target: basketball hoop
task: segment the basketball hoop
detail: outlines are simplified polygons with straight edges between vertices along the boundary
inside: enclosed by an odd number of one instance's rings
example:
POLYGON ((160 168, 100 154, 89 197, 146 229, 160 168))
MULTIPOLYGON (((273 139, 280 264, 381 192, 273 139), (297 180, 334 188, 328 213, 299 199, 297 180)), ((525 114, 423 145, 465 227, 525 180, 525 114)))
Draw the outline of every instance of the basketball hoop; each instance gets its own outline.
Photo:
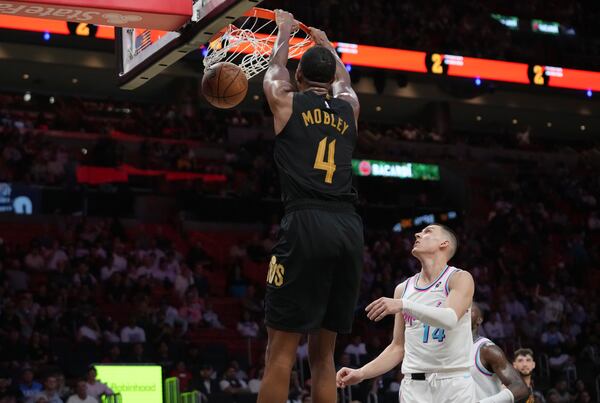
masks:
MULTIPOLYGON (((237 25, 231 24, 212 37, 207 46, 203 63, 205 70, 220 62, 228 62, 238 65, 242 70, 248 79, 252 78, 268 68, 278 32, 274 11, 260 8, 253 8, 244 14, 237 25)), ((314 44, 310 36, 310 32, 306 24, 298 23, 298 27, 290 33, 289 58, 299 57, 314 44)))

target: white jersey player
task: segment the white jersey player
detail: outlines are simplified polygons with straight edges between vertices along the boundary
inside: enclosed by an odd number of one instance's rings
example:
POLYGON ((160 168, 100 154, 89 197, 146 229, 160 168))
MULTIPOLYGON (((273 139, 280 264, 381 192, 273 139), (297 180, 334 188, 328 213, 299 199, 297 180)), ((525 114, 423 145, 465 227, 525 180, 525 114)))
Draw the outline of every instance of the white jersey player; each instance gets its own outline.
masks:
POLYGON ((431 224, 417 234, 412 253, 421 263, 421 271, 396 287, 394 298, 381 298, 371 303, 366 309, 369 318, 377 321, 389 314, 395 314, 394 334, 392 342, 377 358, 359 369, 342 368, 338 372, 336 381, 339 387, 345 387, 386 373, 402 361, 402 371, 404 378, 401 384, 399 399, 401 403, 470 403, 475 401, 474 383, 470 372, 472 339, 470 308, 474 291, 474 283, 471 275, 467 272, 447 265, 457 249, 457 238, 451 229, 439 224, 431 224))
POLYGON ((471 319, 473 336, 473 347, 471 353, 471 360, 474 364, 471 368, 471 372, 475 385, 477 402, 486 403, 510 403, 524 399, 528 396, 528 388, 522 380, 519 374, 507 360, 502 350, 490 340, 484 337, 478 336, 478 329, 483 321, 482 313, 475 302, 472 307, 471 319))

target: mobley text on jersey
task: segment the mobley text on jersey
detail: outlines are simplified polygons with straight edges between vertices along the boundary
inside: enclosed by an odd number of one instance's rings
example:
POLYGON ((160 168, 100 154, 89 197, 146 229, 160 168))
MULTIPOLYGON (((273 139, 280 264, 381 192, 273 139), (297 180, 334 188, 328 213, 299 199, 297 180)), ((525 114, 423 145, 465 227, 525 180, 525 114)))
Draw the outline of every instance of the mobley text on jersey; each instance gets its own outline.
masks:
POLYGON ((307 127, 310 125, 323 125, 330 126, 334 128, 342 135, 344 135, 349 126, 342 118, 334 114, 318 108, 302 112, 302 116, 305 126, 307 127))

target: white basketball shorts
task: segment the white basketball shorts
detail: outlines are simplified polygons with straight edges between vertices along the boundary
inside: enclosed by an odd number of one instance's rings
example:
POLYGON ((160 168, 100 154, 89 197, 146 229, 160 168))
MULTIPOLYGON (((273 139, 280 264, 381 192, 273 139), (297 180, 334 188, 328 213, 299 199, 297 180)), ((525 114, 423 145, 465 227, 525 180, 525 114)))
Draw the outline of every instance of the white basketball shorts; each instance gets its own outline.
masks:
POLYGON ((475 385, 472 377, 468 371, 461 372, 443 373, 432 373, 426 374, 425 380, 410 379, 410 375, 407 374, 402 381, 399 396, 399 403, 470 403, 475 402, 475 385))

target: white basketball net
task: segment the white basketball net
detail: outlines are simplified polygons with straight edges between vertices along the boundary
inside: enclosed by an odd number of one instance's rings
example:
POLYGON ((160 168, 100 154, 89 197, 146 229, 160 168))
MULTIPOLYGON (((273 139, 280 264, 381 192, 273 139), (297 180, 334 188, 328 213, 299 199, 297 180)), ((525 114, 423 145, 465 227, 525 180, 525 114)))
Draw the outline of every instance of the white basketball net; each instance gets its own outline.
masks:
MULTIPOLYGON (((220 62, 228 62, 238 64, 248 79, 252 78, 268 68, 276 39, 278 29, 275 21, 251 16, 246 18, 239 28, 231 24, 227 27, 223 35, 215 39, 208 45, 206 55, 203 62, 205 70, 220 62)), ((289 59, 302 55, 312 40, 309 35, 297 28, 290 33, 289 59)))

